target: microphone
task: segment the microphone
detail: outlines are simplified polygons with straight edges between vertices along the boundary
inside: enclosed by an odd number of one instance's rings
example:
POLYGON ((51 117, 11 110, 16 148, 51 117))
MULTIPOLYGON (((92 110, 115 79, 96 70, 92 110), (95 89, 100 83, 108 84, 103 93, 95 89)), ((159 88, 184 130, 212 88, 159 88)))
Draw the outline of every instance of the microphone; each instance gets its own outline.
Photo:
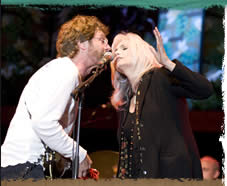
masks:
POLYGON ((71 96, 75 99, 77 99, 79 94, 80 93, 84 91, 87 86, 88 88, 88 86, 95 78, 98 75, 104 70, 105 64, 106 64, 111 61, 112 61, 114 57, 112 53, 110 52, 106 52, 103 56, 101 60, 97 66, 96 71, 86 80, 79 84, 80 85, 76 87, 71 94, 71 96))
POLYGON ((101 65, 105 64, 113 60, 114 57, 112 53, 110 52, 106 52, 102 58, 100 62, 101 65))
POLYGON ((71 94, 72 97, 74 97, 74 99, 77 99, 79 94, 80 93, 84 91, 87 86, 88 88, 88 86, 95 78, 98 75, 104 70, 105 64, 106 64, 111 61, 112 61, 114 57, 112 53, 110 52, 106 52, 103 56, 101 60, 97 66, 96 71, 86 80, 79 84, 80 85, 76 87, 71 94))

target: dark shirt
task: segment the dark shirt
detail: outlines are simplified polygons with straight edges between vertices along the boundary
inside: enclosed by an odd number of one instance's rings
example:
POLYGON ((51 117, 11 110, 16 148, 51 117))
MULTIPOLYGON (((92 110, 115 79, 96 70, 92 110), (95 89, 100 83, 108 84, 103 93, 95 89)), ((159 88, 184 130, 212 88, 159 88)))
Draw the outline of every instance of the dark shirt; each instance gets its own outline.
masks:
POLYGON ((145 74, 141 80, 136 93, 136 106, 135 117, 128 112, 128 105, 120 114, 120 157, 118 175, 119 178, 202 178, 200 159, 198 151, 189 122, 188 114, 181 115, 183 111, 188 112, 186 108, 182 109, 181 105, 187 106, 182 103, 182 98, 205 99, 211 95, 213 90, 210 82, 205 78, 199 74, 191 71, 176 60, 176 68, 171 72, 163 68, 153 70, 145 74), (130 128, 134 129, 131 131, 132 137, 130 135, 130 128), (131 128, 131 124, 135 127, 131 128), (133 120, 134 123, 129 122, 133 120))
POLYGON ((134 127, 134 124, 133 124, 135 120, 135 113, 132 113, 128 112, 125 124, 124 125, 122 128, 123 132, 124 132, 124 134, 128 141, 131 141, 131 138, 133 134, 132 132, 134 127))

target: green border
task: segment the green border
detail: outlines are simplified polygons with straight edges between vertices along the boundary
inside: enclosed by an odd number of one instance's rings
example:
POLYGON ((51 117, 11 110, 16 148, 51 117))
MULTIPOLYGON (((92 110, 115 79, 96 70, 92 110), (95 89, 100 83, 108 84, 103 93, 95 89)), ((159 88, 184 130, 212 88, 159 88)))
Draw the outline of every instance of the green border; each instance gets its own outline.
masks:
POLYGON ((223 6, 227 5, 227 0, 2 0, 2 5, 17 5, 21 6, 40 5, 44 5, 59 6, 57 5, 66 6, 83 6, 85 5, 102 7, 109 6, 135 6, 139 8, 151 9, 159 7, 160 8, 171 8, 178 9, 199 8, 209 8, 213 6, 220 6, 225 7, 223 6))

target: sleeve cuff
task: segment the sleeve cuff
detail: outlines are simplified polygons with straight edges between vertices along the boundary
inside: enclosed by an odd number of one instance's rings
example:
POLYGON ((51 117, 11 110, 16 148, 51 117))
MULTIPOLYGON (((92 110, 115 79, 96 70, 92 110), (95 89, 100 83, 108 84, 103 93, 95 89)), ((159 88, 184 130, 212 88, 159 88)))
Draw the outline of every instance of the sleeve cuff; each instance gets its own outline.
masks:
POLYGON ((173 60, 173 61, 176 65, 172 72, 174 74, 178 73, 180 66, 182 66, 182 64, 176 59, 173 60))
POLYGON ((87 151, 83 148, 80 146, 79 149, 79 163, 81 163, 85 158, 87 154, 87 151))

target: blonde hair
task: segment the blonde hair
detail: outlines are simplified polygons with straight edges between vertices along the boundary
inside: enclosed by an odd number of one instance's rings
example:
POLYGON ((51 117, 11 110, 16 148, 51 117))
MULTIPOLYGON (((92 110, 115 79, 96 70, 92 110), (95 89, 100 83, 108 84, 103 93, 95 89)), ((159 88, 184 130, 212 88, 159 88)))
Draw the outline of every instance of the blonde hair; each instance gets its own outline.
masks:
MULTIPOLYGON (((132 33, 121 33, 117 35, 116 35, 113 41, 112 48, 113 52, 117 44, 118 40, 127 39, 128 45, 128 46, 132 52, 132 58, 138 65, 139 71, 138 76, 136 80, 135 85, 138 86, 139 82, 144 74, 154 68, 160 68, 161 66, 158 61, 157 56, 157 54, 154 48, 140 37, 139 35, 132 33)), ((111 98, 111 102, 114 107, 118 110, 122 110, 129 102, 131 97, 133 94, 132 87, 127 77, 120 73, 116 70, 113 64, 111 64, 111 74, 112 84, 114 88, 113 94, 112 94, 111 98)))
POLYGON ((58 36, 56 44, 57 54, 58 52, 57 57, 62 57, 67 56, 71 58, 75 56, 78 52, 78 48, 77 44, 79 41, 82 42, 92 39, 94 35, 97 30, 101 30, 106 36, 109 32, 108 27, 103 24, 97 17, 93 16, 87 16, 77 15, 72 19, 62 25, 58 34, 58 36))

